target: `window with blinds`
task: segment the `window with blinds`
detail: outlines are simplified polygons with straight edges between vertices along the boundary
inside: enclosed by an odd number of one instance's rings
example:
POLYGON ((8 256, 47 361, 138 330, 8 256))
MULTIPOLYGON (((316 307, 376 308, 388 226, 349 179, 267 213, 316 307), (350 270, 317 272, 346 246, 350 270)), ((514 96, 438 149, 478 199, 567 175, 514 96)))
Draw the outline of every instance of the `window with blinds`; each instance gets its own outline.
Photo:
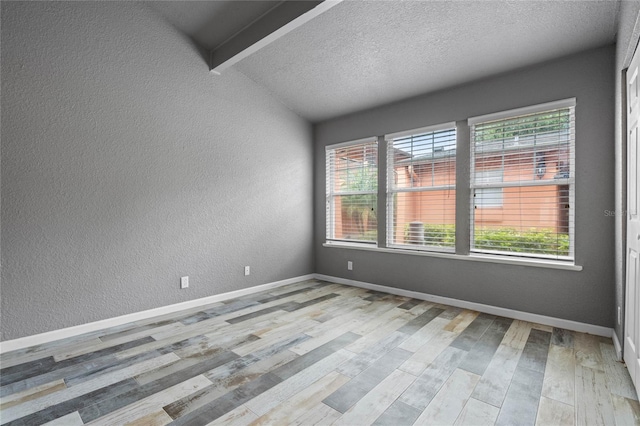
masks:
POLYGON ((471 251, 476 252, 570 260, 574 258, 575 124, 575 98, 532 107, 468 119, 471 130, 471 251))
POLYGON ((377 244, 377 211, 378 171, 377 138, 370 138, 365 140, 356 141, 343 144, 326 146, 326 235, 327 241, 344 241, 377 244))
POLYGON ((424 128, 411 131, 386 135, 387 150, 387 246, 426 250, 453 251, 455 247, 456 151, 456 135, 455 122, 424 128))

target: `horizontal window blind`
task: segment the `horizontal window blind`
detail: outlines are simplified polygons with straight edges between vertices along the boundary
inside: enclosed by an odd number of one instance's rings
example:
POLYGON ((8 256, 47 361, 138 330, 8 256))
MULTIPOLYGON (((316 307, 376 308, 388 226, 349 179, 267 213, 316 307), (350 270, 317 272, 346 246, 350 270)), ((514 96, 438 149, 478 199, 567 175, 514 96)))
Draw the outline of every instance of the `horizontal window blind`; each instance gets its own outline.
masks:
POLYGON ((455 123, 449 125, 423 129, 396 135, 387 135, 387 246, 426 250, 454 251, 455 245, 456 136, 455 123))
POLYGON ((371 139, 343 144, 326 147, 326 237, 328 241, 347 241, 377 244, 377 192, 378 188, 377 153, 377 139, 371 139))
POLYGON ((502 112, 503 117, 486 121, 470 119, 471 137, 471 251, 476 252, 504 254, 565 260, 573 259, 574 222, 575 124, 575 104, 573 100, 555 104, 553 109, 542 110, 534 107, 531 112, 519 110, 519 114, 512 116, 502 112))

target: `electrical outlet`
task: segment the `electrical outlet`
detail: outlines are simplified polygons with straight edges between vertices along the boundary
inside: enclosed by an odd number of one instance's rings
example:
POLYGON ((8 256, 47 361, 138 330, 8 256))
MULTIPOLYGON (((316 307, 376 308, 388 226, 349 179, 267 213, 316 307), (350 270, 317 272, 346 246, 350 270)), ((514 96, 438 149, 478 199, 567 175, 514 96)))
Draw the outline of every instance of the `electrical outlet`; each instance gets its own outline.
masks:
POLYGON ((353 263, 352 261, 348 261, 347 264, 348 271, 349 270, 353 270, 353 263))
POLYGON ((189 286, 189 277, 187 276, 183 276, 185 277, 181 277, 180 282, 180 288, 183 289, 188 288, 189 286))
POLYGON ((249 276, 250 274, 250 266, 245 266, 244 270, 244 274, 245 276, 249 276))

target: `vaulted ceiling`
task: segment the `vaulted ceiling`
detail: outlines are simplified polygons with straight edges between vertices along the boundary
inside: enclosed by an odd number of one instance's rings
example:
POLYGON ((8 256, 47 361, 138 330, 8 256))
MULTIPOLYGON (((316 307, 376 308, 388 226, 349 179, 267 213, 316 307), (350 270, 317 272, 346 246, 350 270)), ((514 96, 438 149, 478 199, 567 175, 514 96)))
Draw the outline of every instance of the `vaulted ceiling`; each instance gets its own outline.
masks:
MULTIPOLYGON (((313 122, 319 121, 517 69, 592 48, 614 43, 619 1, 509 0, 435 1, 350 1, 334 2, 319 13, 288 28, 277 36, 237 57, 232 66, 269 91, 292 110, 313 122)), ((271 24, 274 29, 283 25, 272 12, 284 6, 280 1, 158 1, 147 4, 204 48, 212 52, 236 43, 249 33, 259 33, 271 24)), ((311 10, 318 2, 302 2, 311 10)))

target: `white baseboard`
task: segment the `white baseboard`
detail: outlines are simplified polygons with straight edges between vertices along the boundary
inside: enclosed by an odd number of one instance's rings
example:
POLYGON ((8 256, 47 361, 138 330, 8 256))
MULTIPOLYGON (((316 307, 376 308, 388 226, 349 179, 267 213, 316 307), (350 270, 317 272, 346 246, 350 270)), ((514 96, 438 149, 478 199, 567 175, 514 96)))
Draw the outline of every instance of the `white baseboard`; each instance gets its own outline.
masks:
POLYGON ((11 340, 0 342, 0 353, 8 352, 71 337, 78 336, 82 334, 141 320, 209 304, 263 291, 314 278, 313 274, 305 275, 234 291, 174 304, 152 309, 89 323, 11 340))
POLYGON ((617 359, 617 361, 621 361, 623 360, 623 356, 622 347, 615 331, 614 329, 612 333, 612 338, 614 346, 617 359))
POLYGON ((622 360, 622 349, 614 330, 610 328, 551 317, 483 304, 380 285, 320 274, 310 274, 216 295, 134 313, 89 323, 7 341, 0 343, 0 354, 75 336, 136 321, 144 320, 162 315, 226 300, 283 286, 310 279, 316 279, 404 296, 491 314, 521 320, 612 338, 618 358, 622 360))
POLYGON ((321 280, 394 294, 413 298, 477 311, 491 314, 565 329, 585 333, 611 338, 614 333, 614 329, 601 326, 583 323, 520 311, 451 298, 433 295, 364 282, 319 274, 314 274, 315 278, 321 280))

